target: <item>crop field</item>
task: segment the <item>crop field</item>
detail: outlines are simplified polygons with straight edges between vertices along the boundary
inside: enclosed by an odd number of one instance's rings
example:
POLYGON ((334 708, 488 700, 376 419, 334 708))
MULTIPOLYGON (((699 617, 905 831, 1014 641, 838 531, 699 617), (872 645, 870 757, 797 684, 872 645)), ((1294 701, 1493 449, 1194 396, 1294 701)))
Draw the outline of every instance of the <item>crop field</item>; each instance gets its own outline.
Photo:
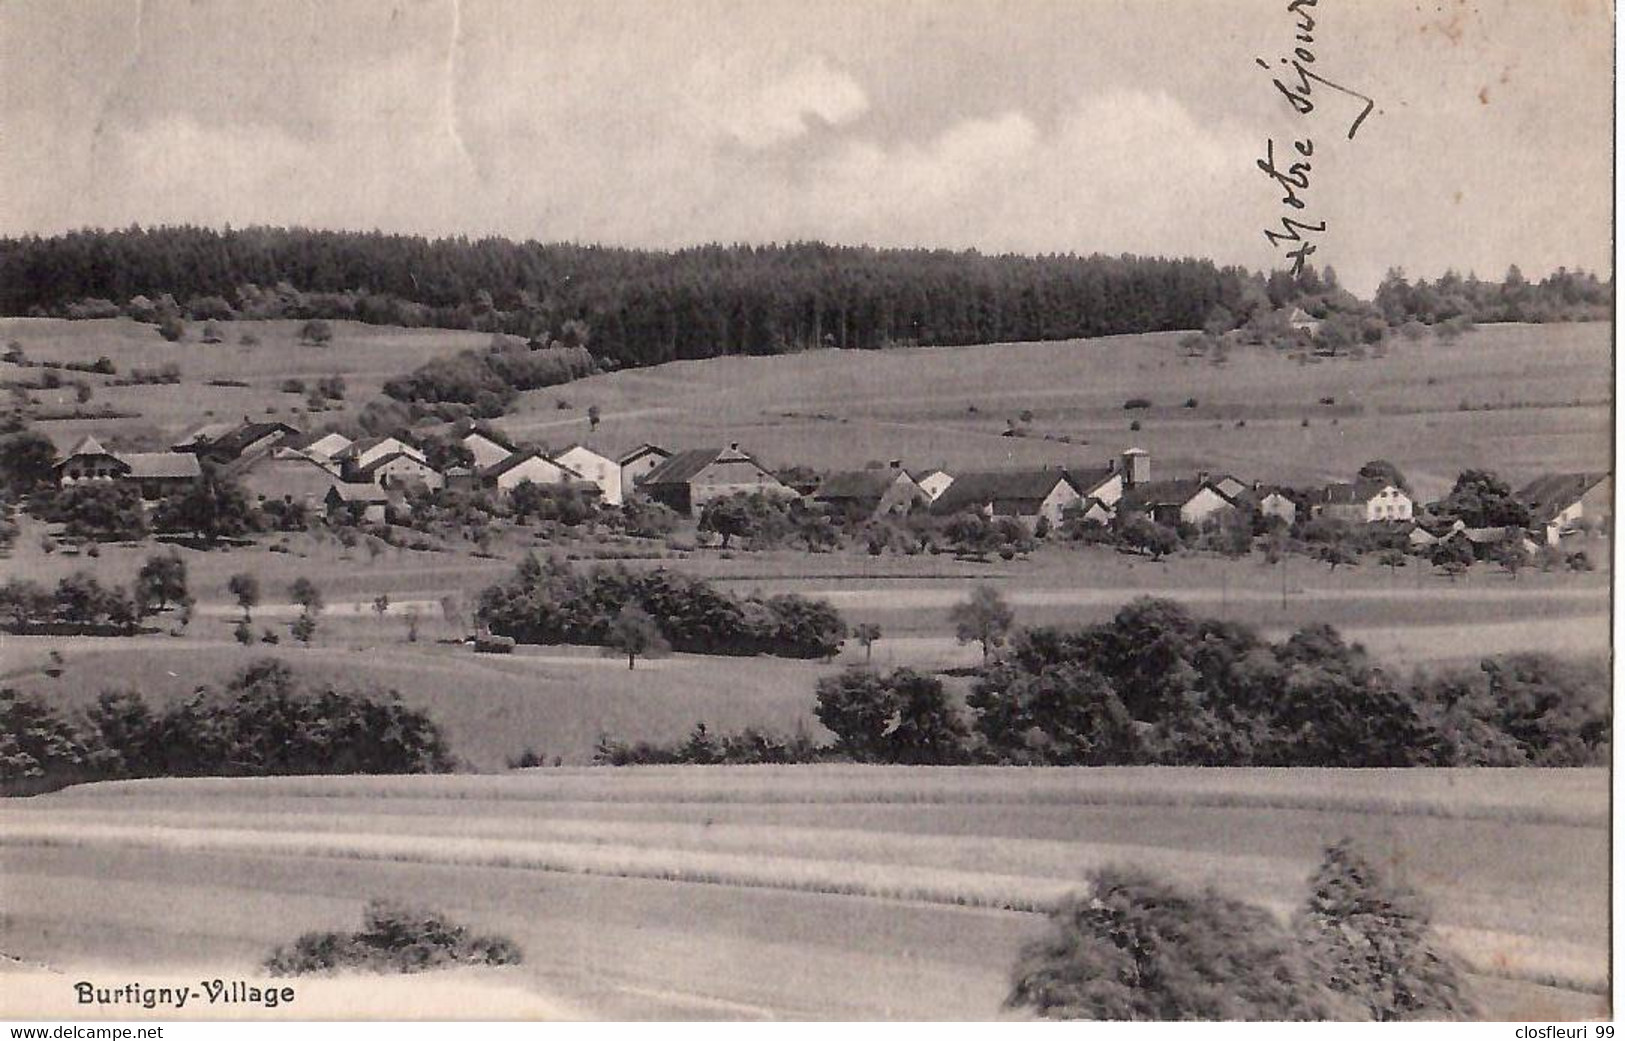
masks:
MULTIPOLYGON (((500 777, 310 778, 120 782, 86 786, 0 806, 0 858, 8 904, 0 945, 25 963, 66 971, 88 964, 132 966, 138 947, 144 973, 159 975, 201 962, 245 973, 274 945, 308 929, 345 927, 371 895, 410 898, 519 941, 526 964, 492 975, 492 987, 530 995, 558 1015, 645 1018, 994 1018, 1018 947, 1044 930, 1040 913, 1094 865, 1126 862, 1290 914, 1324 846, 1346 837, 1429 900, 1440 936, 1474 967, 1473 986, 1493 1018, 1555 1018, 1602 1014, 1608 976, 1608 783, 1605 771, 1404 771, 817 767, 537 769, 500 777)), ((2 1003, 53 1000, 38 981, 0 997, 2 1003)))

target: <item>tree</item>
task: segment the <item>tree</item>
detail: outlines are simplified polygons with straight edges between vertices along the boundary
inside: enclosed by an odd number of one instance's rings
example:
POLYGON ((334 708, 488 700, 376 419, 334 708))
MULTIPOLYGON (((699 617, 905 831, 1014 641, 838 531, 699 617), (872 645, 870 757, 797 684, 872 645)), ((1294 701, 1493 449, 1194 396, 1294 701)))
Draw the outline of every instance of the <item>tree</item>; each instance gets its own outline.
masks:
POLYGON ((57 461, 57 453, 53 443, 48 437, 36 431, 26 429, 0 437, 0 488, 14 495, 24 495, 51 484, 55 478, 54 467, 57 461))
POLYGON ((291 603, 301 608, 301 615, 289 626, 293 636, 302 643, 309 644, 317 627, 317 618, 324 607, 323 598, 318 588, 308 578, 300 577, 290 584, 288 592, 291 603))
POLYGON ((656 656, 669 652, 670 646, 655 619, 639 606, 628 602, 619 612, 611 624, 607 636, 606 651, 624 653, 627 658, 629 671, 634 669, 636 660, 639 656, 656 656))
POLYGON ((31 623, 48 620, 54 607, 52 593, 39 583, 31 580, 13 578, 0 585, 0 615, 8 618, 14 632, 20 633, 31 623))
POLYGON ((178 342, 184 337, 186 329, 185 323, 176 315, 171 314, 162 318, 158 325, 158 331, 163 338, 170 342, 178 342))
POLYGON ((254 573, 234 573, 228 580, 227 588, 243 612, 243 623, 247 625, 252 623, 251 611, 260 601, 261 592, 258 580, 254 573))
POLYGON ((1522 569, 1530 563, 1530 554, 1524 546, 1521 536, 1515 535, 1502 543, 1496 550, 1496 559, 1500 566, 1516 581, 1522 569))
POLYGON ((1347 549, 1342 542, 1332 542, 1320 546, 1317 551, 1316 558, 1322 562, 1327 563, 1330 571, 1334 572, 1339 565, 1352 565, 1357 562, 1357 557, 1347 549))
POLYGON ((1402 551, 1396 548, 1389 548, 1381 552, 1378 557, 1378 564, 1390 567, 1391 574, 1397 573, 1397 569, 1407 565, 1408 561, 1407 555, 1402 551))
POLYGON ((595 404, 589 406, 587 412, 591 431, 595 431, 599 428, 601 421, 601 411, 599 406, 595 404))
POLYGON ((1345 1019, 1358 1014, 1318 981, 1298 946, 1268 911, 1228 898, 1215 891, 1188 891, 1133 869, 1106 867, 1089 873, 1087 891, 1067 897, 1051 912, 1049 935, 1025 947, 1016 963, 1008 1007, 1027 1007, 1043 1018, 1154 1021, 1177 1020, 1263 1020, 1292 1021, 1345 1019))
POLYGON ((1444 571, 1454 581, 1471 567, 1474 561, 1474 555, 1471 547, 1465 538, 1456 537, 1446 539, 1436 544, 1431 553, 1431 564, 1444 571))
POLYGON ((1449 495, 1432 507, 1434 514, 1459 519, 1469 528, 1500 527, 1528 528, 1531 522, 1528 507, 1515 498, 1506 483, 1490 471, 1468 469, 1459 475, 1449 495))
POLYGON ((390 608, 390 601, 387 593, 380 593, 374 599, 372 603, 371 608, 381 621, 388 612, 390 608))
POLYGON ((165 610, 172 604, 183 604, 188 597, 186 564, 177 553, 150 555, 138 572, 133 591, 137 610, 143 616, 165 610))
POLYGON ((312 319, 304 323, 301 327, 299 336, 302 342, 314 345, 325 345, 333 339, 333 331, 331 326, 327 321, 320 319, 312 319))
POLYGON ((836 737, 836 751, 859 762, 950 763, 963 760, 966 731, 938 679, 907 668, 898 669, 885 676, 863 667, 849 667, 839 674, 822 678, 817 685, 817 717, 836 737))
POLYGON ((974 588, 969 598, 951 609, 949 619, 955 627, 956 636, 960 644, 975 642, 981 645, 984 665, 990 660, 993 649, 1003 643, 1013 625, 1014 617, 1012 609, 992 586, 980 585, 974 588))
POLYGON ((185 492, 164 499, 155 511, 154 521, 161 530, 192 532, 212 545, 222 538, 240 537, 258 526, 259 519, 247 493, 236 479, 218 467, 206 463, 198 478, 193 481, 185 492))
POLYGON ((1471 1019, 1477 1011, 1467 991, 1464 968, 1439 942, 1430 925, 1428 911, 1416 893, 1391 883, 1374 863, 1360 856, 1346 840, 1326 849, 1322 863, 1310 881, 1311 893, 1295 918, 1293 931, 1320 979, 1334 991, 1358 1003, 1373 1020, 1471 1019))
POLYGON ((1164 556, 1177 550, 1180 542, 1178 532, 1143 515, 1128 513, 1117 523, 1117 534, 1123 544, 1136 551, 1149 556, 1154 560, 1159 560, 1164 556))
POLYGON ((750 511, 742 496, 728 496, 712 500, 704 506, 698 524, 698 530, 712 532, 722 537, 722 549, 728 549, 733 537, 748 537, 753 527, 750 511))
POLYGON ((872 660, 872 645, 882 637, 882 629, 878 624, 870 623, 862 623, 852 628, 852 636, 865 648, 865 660, 866 664, 872 660))
POLYGON ((1363 481, 1380 481, 1386 484, 1390 484, 1409 493, 1410 487, 1404 475, 1394 463, 1384 459, 1376 459, 1367 462, 1360 467, 1356 476, 1363 481))
POLYGON ((116 540, 141 539, 147 534, 146 516, 139 489, 131 483, 120 481, 87 481, 67 486, 55 500, 52 519, 63 522, 69 535, 116 540))

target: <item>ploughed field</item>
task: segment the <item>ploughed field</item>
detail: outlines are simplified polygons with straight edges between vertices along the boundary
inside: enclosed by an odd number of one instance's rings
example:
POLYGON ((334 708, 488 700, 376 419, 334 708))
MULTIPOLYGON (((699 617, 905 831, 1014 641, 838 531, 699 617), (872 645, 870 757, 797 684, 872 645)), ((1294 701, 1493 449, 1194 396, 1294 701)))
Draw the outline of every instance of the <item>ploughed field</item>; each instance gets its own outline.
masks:
MULTIPOLYGON (((1040 913, 1096 864, 1127 863, 1291 914, 1325 845, 1346 837, 1431 901, 1435 926, 1474 968, 1473 985, 1493 1019, 1601 1015, 1608 981, 1608 779, 1605 770, 1315 770, 926 768, 835 766, 544 769, 490 776, 158 780, 91 785, 0 805, 0 869, 6 902, 0 949, 26 963, 62 970, 185 971, 251 975, 270 948, 306 930, 352 928, 366 899, 384 895, 434 907, 481 930, 509 934, 525 951, 524 965, 487 974, 506 994, 523 992, 554 1014, 609 1017, 982 1019, 997 1016, 1017 949, 1046 928, 1040 913)), ((0 992, 0 1010, 17 1001, 54 1001, 47 973, 0 992)), ((483 1019, 477 1006, 452 1013, 483 1019)))

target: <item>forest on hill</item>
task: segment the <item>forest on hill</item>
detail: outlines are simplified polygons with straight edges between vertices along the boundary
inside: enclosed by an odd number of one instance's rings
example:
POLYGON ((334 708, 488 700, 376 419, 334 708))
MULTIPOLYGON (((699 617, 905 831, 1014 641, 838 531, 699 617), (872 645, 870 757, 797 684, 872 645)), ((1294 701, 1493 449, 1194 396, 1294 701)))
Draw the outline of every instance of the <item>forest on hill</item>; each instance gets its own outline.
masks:
POLYGON ((1263 274, 1202 259, 1091 255, 985 255, 977 252, 837 246, 814 242, 764 246, 717 245, 662 251, 486 238, 433 239, 393 234, 257 227, 237 230, 183 227, 100 230, 0 239, 0 314, 89 318, 128 315, 141 319, 316 318, 487 331, 526 338, 536 345, 587 342, 605 365, 642 365, 727 354, 777 354, 817 347, 861 348, 1048 340, 1185 329, 1222 334, 1294 305, 1319 318, 1340 315, 1392 328, 1411 322, 1559 321, 1607 318, 1613 281, 1564 270, 1530 283, 1513 267, 1499 283, 1448 273, 1432 283, 1391 272, 1372 301, 1361 301, 1340 287, 1332 270, 1263 274))

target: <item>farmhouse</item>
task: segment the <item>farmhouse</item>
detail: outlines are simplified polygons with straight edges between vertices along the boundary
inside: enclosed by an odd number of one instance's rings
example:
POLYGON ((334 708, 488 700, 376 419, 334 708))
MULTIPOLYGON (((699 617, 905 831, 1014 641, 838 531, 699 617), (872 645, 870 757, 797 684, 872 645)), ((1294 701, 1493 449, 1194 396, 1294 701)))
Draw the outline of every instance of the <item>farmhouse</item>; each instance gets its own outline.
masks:
POLYGON ((932 502, 938 499, 942 494, 953 482, 953 476, 943 469, 933 469, 920 474, 915 477, 916 483, 932 502))
POLYGON ((427 460, 417 447, 397 437, 388 435, 368 438, 357 441, 333 457, 343 465, 348 475, 352 475, 375 461, 397 453, 409 455, 426 464, 427 460))
POLYGON ((1042 517, 1052 525, 1060 523, 1064 510, 1082 501, 1083 497, 1065 470, 1056 469, 970 472, 960 474, 931 505, 931 512, 940 516, 964 512, 978 512, 988 517, 1000 516, 1015 517, 1035 526, 1042 517))
POLYGON ((679 452, 646 476, 641 485, 643 493, 684 515, 691 515, 711 500, 737 493, 756 493, 793 498, 796 494, 753 458, 740 450, 737 442, 724 449, 705 448, 679 452))
POLYGON ((902 467, 900 461, 893 461, 889 467, 831 473, 822 481, 812 496, 814 501, 825 505, 849 519, 866 520, 879 516, 906 514, 916 507, 929 505, 931 498, 902 467))
POLYGON ((375 483, 387 488, 404 487, 416 484, 434 491, 444 485, 444 477, 426 462, 420 454, 403 452, 392 452, 356 469, 356 475, 365 483, 375 483))
POLYGON ((345 435, 335 432, 330 432, 325 434, 315 435, 308 439, 301 445, 296 447, 305 454, 313 458, 332 460, 354 443, 345 435))
POLYGON ((480 470, 500 463, 514 452, 516 447, 495 431, 487 427, 477 426, 459 427, 457 439, 459 444, 468 449, 472 456, 474 468, 480 470))
POLYGON ((562 485, 580 482, 584 479, 576 471, 551 460, 535 449, 512 453, 502 461, 481 473, 482 483, 504 494, 510 492, 521 483, 528 482, 539 485, 562 485))
POLYGON ((1290 525, 1296 520, 1297 504, 1283 489, 1275 486, 1255 485, 1252 491, 1258 513, 1262 516, 1279 518, 1290 525))
POLYGON ((622 468, 617 460, 582 444, 575 444, 553 456, 554 461, 572 470, 598 487, 601 502, 618 507, 623 501, 622 468))
POLYGON ((202 460, 208 460, 235 470, 250 464, 290 439, 299 437, 298 429, 281 422, 254 422, 245 417, 240 424, 211 424, 200 428, 172 447, 173 451, 190 453, 202 460))
POLYGON ((1605 472, 1547 474, 1527 484, 1515 494, 1515 498, 1529 509, 1531 528, 1549 545, 1557 545, 1565 535, 1573 534, 1581 521, 1605 522, 1612 518, 1613 492, 1611 473, 1605 472))
POLYGON ((1413 517, 1413 502, 1409 495, 1391 483, 1373 480, 1350 483, 1331 484, 1325 487, 1312 505, 1312 516, 1322 516, 1355 524, 1372 523, 1383 521, 1410 521, 1413 517))
POLYGON ((649 474, 671 458, 672 453, 657 445, 644 443, 619 456, 617 461, 621 469, 621 486, 624 494, 629 490, 635 490, 649 474))
POLYGON ((1114 507, 1121 497, 1125 486, 1125 481, 1123 473, 1114 461, 1113 465, 1093 470, 1068 470, 1067 472, 1074 486, 1084 498, 1096 500, 1108 510, 1114 507))
POLYGON ((392 500, 389 492, 377 484, 357 484, 345 482, 331 483, 325 498, 325 505, 330 516, 346 512, 359 521, 370 523, 384 523, 387 519, 387 512, 392 500))
POLYGON ((284 449, 273 454, 271 458, 262 460, 241 475, 240 482, 246 491, 259 502, 279 501, 287 503, 301 503, 308 507, 315 507, 323 502, 328 491, 338 480, 333 464, 320 457, 315 457, 296 450, 284 449))
POLYGON ((1237 500, 1226 496, 1202 474, 1195 478, 1129 484, 1117 504, 1118 511, 1144 514, 1158 523, 1170 526, 1184 524, 1198 526, 1229 511, 1235 511, 1240 505, 1237 500))
POLYGON ((129 469, 122 477, 137 484, 144 499, 154 500, 183 492, 203 473, 197 456, 172 452, 150 452, 146 453, 127 453, 120 456, 129 469))
POLYGON ((94 436, 86 435, 75 446, 66 457, 54 466, 60 484, 64 486, 87 480, 109 480, 121 477, 128 473, 129 467, 122 459, 106 450, 94 436))

